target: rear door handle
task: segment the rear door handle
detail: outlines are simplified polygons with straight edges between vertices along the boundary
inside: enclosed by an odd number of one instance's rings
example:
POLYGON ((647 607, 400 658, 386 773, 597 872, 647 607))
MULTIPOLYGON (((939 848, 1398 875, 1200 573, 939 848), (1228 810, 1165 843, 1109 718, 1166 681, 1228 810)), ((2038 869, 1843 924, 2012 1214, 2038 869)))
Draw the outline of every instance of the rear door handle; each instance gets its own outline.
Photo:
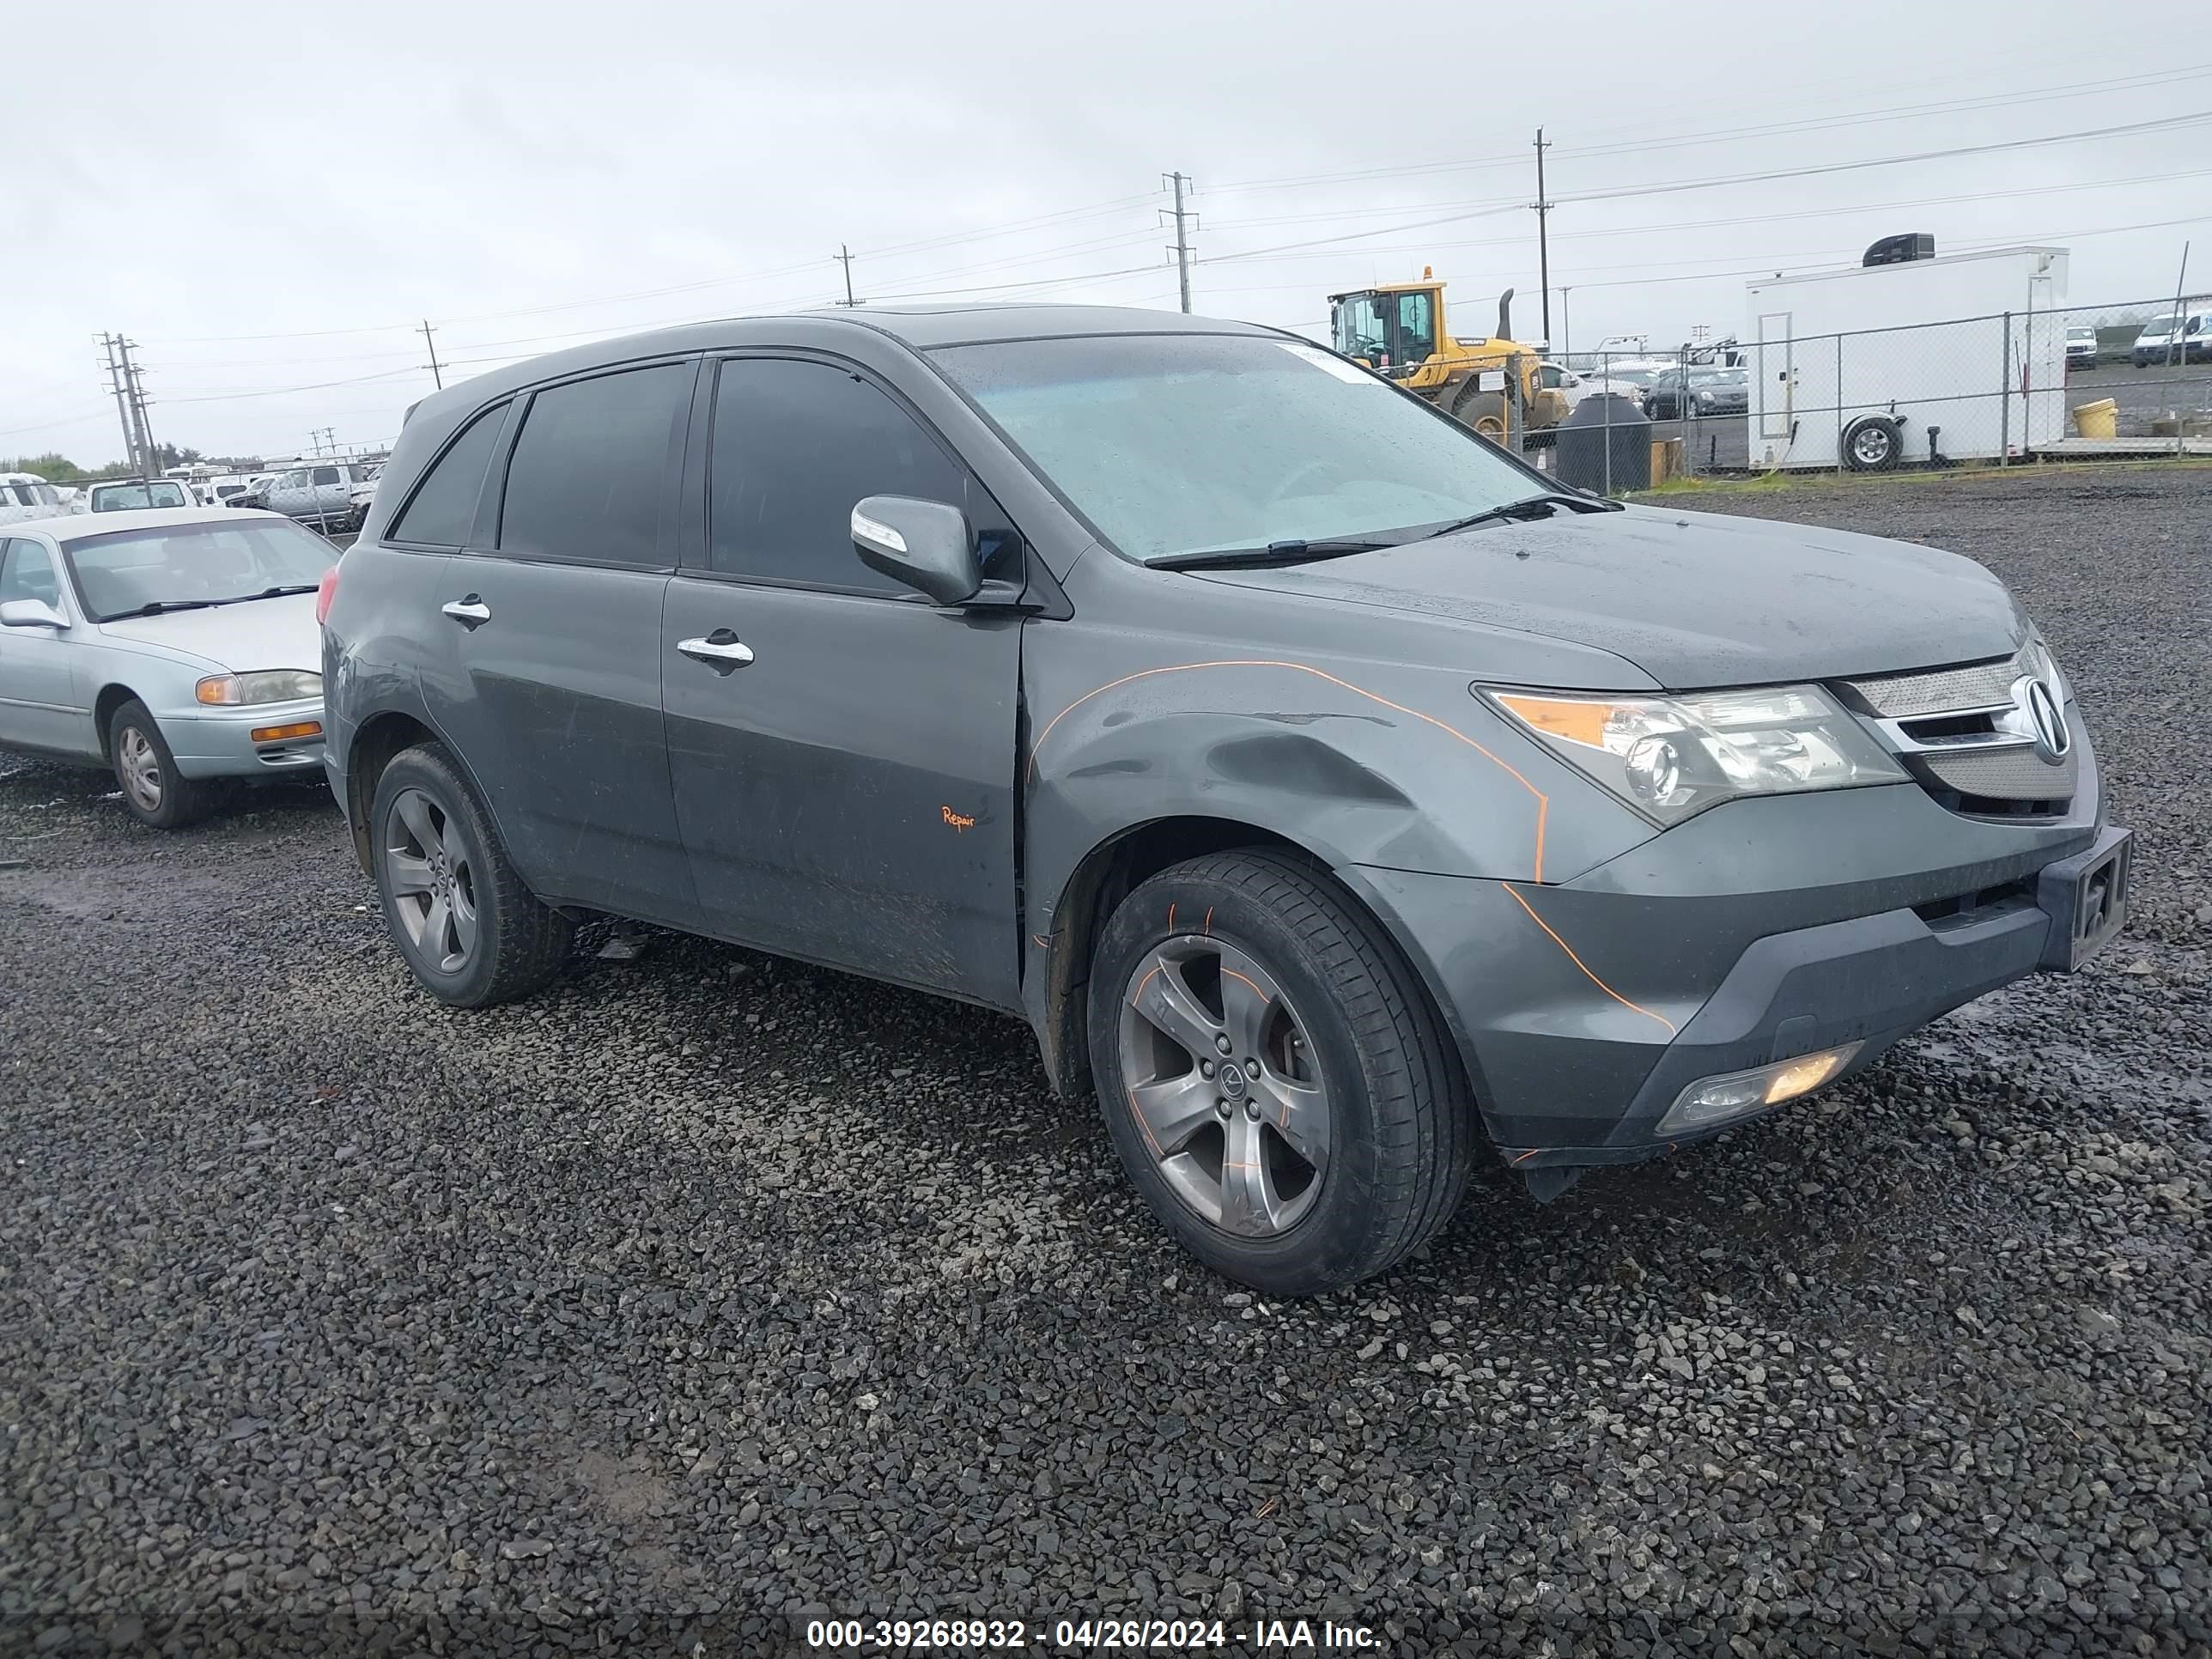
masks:
POLYGON ((471 629, 490 620, 491 612, 476 594, 471 593, 462 599, 447 602, 441 608, 444 614, 471 629))
POLYGON ((725 673, 750 664, 754 659, 753 652, 728 629, 718 629, 708 635, 679 641, 676 647, 680 653, 714 667, 725 673))

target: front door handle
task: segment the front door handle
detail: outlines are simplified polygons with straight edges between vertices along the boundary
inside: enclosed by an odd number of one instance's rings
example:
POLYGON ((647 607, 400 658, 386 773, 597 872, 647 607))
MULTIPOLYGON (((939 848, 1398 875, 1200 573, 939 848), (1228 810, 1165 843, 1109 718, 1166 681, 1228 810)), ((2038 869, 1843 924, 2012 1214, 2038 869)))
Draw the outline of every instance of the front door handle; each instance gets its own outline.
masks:
POLYGON ((726 674, 737 668, 750 665, 754 659, 753 653, 729 629, 717 629, 708 635, 679 641, 676 647, 679 653, 711 666, 726 674))
POLYGON ((459 600, 446 602, 441 608, 446 616, 459 622, 470 630, 490 620, 491 612, 476 594, 472 593, 459 600))

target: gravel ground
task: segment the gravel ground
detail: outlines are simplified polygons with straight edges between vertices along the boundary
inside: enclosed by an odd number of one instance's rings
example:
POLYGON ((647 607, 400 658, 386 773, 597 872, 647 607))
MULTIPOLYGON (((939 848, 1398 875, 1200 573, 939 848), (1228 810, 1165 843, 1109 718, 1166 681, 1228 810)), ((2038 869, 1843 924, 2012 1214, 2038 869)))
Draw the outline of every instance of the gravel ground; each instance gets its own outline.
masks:
POLYGON ((1396 1654, 2212 1654, 2212 1250, 2210 738, 2206 735, 2212 469, 1792 489, 1712 504, 1922 538, 1980 556, 2017 584, 2081 687, 2122 817, 2142 834, 2131 932, 2081 975, 2023 983, 1948 1018, 1832 1094, 1666 1164, 1595 1176, 1545 1210, 1494 1170, 1423 1259, 1364 1291, 1298 1305, 1255 1301, 1181 1260, 1134 1203, 1090 1108, 1051 1100, 1024 1031, 998 1017, 665 934, 619 961, 588 933, 573 974, 537 1002, 480 1016, 444 1012, 410 988, 319 792, 268 793, 192 833, 139 831, 93 775, 0 760, 0 1652, 774 1654, 800 1650, 808 1614, 988 1614, 1031 1621, 1181 1610, 1224 1618, 1231 1649, 1263 1618, 1356 1620, 1396 1654))

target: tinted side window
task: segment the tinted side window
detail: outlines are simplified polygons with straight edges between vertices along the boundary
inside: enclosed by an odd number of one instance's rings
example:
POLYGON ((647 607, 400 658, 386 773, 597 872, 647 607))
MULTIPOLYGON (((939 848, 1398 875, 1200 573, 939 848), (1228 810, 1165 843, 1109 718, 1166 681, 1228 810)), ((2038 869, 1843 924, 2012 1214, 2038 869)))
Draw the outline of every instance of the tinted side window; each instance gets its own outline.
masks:
POLYGON ((694 371, 690 364, 671 364, 613 374, 549 388, 532 398, 508 466, 499 541, 501 551, 606 563, 652 566, 667 563, 665 537, 674 507, 672 445, 688 401, 694 371))
POLYGON ((312 471, 312 483, 316 485, 331 485, 340 482, 340 475, 337 468, 331 466, 317 466, 312 471))
POLYGON ((841 368, 799 360, 751 359, 722 363, 716 389, 709 473, 709 561, 712 569, 741 576, 908 595, 911 591, 862 565, 853 546, 849 518, 854 504, 871 494, 902 495, 963 507, 980 535, 986 577, 1018 580, 1018 540, 989 494, 904 409, 878 386, 841 368))
POLYGON ((508 406, 502 403, 478 415, 434 463, 388 536, 390 539, 458 547, 467 540, 491 453, 508 406))

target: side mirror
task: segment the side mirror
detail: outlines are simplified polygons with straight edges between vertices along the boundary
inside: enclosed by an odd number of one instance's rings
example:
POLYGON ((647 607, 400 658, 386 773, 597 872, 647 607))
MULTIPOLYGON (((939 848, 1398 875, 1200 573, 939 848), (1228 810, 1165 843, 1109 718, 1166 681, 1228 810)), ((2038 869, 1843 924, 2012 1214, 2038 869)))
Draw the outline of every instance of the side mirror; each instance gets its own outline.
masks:
POLYGON ((44 600, 27 599, 0 602, 0 628, 45 628, 59 630, 68 627, 66 618, 44 600))
POLYGON ((855 550, 866 565, 924 594, 939 605, 957 605, 974 597, 982 586, 975 533, 963 510, 945 503, 896 495, 875 495, 862 499, 853 509, 850 524, 855 550))

